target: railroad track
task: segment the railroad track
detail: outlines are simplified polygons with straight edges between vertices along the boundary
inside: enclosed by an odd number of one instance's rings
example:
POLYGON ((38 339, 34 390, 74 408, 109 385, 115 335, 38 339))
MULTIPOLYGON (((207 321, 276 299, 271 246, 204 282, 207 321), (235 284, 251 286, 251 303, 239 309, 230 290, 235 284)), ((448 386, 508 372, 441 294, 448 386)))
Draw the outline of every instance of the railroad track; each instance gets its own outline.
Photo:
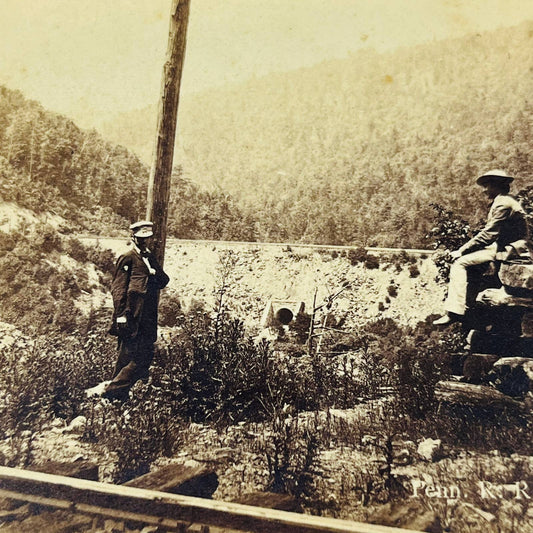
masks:
MULTIPOLYGON (((317 250, 345 252, 359 248, 358 246, 336 245, 326 245, 302 243, 287 243, 247 241, 232 241, 200 240, 169 238, 167 244, 177 245, 182 244, 193 244, 210 245, 225 248, 242 248, 246 249, 263 248, 277 248, 289 250, 317 250)), ((428 256, 434 254, 436 250, 400 248, 372 247, 364 247, 368 253, 379 255, 390 255, 402 253, 404 252, 411 256, 428 256)), ((98 242, 104 245, 108 245, 117 246, 127 241, 127 238, 81 234, 76 236, 79 240, 93 242, 98 242)))
MULTIPOLYGON (((107 518, 123 522, 156 526, 160 532, 169 531, 185 532, 197 531, 204 533, 247 531, 265 533, 414 533, 409 530, 342 520, 306 515, 239 504, 179 495, 156 491, 103 483, 0 466, 0 497, 31 503, 68 512, 74 517, 78 515, 93 516, 96 520, 107 518)), ((59 531, 51 524, 41 524, 40 531, 59 531)), ((90 523, 85 531, 95 531, 96 523, 90 523)), ((78 527, 75 531, 84 531, 78 527)))

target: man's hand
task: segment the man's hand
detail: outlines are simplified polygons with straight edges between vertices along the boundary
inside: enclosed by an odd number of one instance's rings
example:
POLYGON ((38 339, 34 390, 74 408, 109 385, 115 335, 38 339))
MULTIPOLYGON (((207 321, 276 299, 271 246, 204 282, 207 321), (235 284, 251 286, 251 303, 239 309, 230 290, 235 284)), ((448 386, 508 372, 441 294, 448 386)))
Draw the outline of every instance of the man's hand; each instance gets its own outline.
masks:
POLYGON ((127 317, 125 316, 119 316, 121 317, 117 317, 116 322, 117 322, 117 326, 119 330, 123 330, 127 329, 127 317))
POLYGON ((451 258, 455 261, 456 260, 462 256, 462 254, 460 250, 455 250, 450 253, 451 258))

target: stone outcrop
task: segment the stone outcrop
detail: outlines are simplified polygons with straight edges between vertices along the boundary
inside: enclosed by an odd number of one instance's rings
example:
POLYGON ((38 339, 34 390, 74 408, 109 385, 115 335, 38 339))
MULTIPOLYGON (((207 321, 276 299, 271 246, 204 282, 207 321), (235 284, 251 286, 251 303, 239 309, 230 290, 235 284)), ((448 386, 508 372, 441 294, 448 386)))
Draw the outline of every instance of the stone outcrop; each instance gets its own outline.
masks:
POLYGON ((427 461, 435 461, 440 455, 442 451, 442 444, 440 439, 434 439, 428 438, 423 441, 418 445, 417 452, 419 455, 427 461))
MULTIPOLYGON (((533 394, 533 263, 503 263, 498 273, 500 288, 489 288, 479 293, 472 308, 466 318, 464 325, 469 331, 464 353, 458 355, 461 381, 471 386, 488 386, 504 395, 520 400, 533 394)), ((443 387, 443 396, 451 396, 452 390, 448 387, 443 387)), ((479 392, 475 397, 483 397, 484 393, 479 392)), ((499 401, 503 406, 507 402, 499 401)), ((473 393, 469 390, 466 395, 473 393)))
POLYGON ((503 263, 500 268, 499 273, 499 277, 503 286, 511 289, 512 291, 517 289, 527 291, 533 291, 533 264, 527 263, 503 263))

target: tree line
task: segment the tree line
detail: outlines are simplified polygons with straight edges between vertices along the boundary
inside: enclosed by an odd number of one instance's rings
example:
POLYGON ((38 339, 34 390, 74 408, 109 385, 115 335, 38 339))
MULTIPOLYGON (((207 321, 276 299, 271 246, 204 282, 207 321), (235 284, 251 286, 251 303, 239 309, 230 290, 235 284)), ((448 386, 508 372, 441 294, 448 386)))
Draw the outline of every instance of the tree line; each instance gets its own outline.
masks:
MULTIPOLYGON (((440 204, 475 226, 487 209, 472 182, 479 172, 500 167, 517 176, 517 189, 529 188, 533 156, 530 149, 533 136, 533 77, 533 49, 530 45, 533 26, 530 22, 514 28, 402 49, 384 54, 364 49, 349 57, 288 73, 275 74, 236 86, 182 98, 169 217, 169 236, 188 238, 308 242, 331 244, 425 247, 434 217, 433 203, 440 204)), ((69 118, 49 112, 16 91, 0 88, 0 197, 35 210, 51 210, 82 229, 108 232, 125 227, 129 221, 144 216, 148 166, 126 147, 152 143, 153 133, 143 125, 154 122, 142 114, 115 121, 114 143, 95 131, 80 130, 69 118)))
MULTIPOLYGON (((21 92, 0 87, 0 199, 6 202, 14 202, 37 213, 47 211, 64 217, 68 227, 73 230, 111 234, 124 229, 134 220, 144 217, 149 169, 137 156, 124 147, 107 141, 95 130, 82 130, 66 117, 45 110, 39 103, 25 99, 21 92)), ((172 196, 169 219, 169 235, 187 238, 253 240, 255 223, 248 214, 243 212, 231 196, 221 192, 210 192, 203 190, 181 176, 181 169, 176 167, 173 177, 173 189, 180 192, 172 196)))

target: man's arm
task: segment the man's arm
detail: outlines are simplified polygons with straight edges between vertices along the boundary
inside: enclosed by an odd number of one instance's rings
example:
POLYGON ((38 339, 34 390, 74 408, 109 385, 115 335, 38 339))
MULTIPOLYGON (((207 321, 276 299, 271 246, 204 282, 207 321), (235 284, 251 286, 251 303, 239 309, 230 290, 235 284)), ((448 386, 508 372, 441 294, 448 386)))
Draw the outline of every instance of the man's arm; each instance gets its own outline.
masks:
POLYGON ((494 206, 490 213, 489 219, 484 228, 471 239, 463 245, 455 252, 452 255, 458 254, 457 257, 469 252, 488 246, 496 241, 500 233, 503 224, 509 217, 512 211, 510 206, 503 205, 499 204, 494 206))
POLYGON ((128 300, 127 296, 132 265, 131 260, 128 256, 121 256, 117 261, 115 272, 111 287, 111 293, 116 317, 121 317, 126 316, 128 312, 127 305, 128 300))

